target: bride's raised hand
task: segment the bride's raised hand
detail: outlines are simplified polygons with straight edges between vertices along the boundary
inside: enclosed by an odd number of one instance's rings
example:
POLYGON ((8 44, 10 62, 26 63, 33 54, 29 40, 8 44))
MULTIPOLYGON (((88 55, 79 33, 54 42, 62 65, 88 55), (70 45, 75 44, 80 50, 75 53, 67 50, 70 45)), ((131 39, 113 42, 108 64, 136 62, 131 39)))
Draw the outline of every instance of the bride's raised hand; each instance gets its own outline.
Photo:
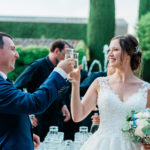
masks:
POLYGON ((70 78, 69 81, 73 84, 71 85, 77 86, 75 85, 80 85, 80 73, 82 66, 80 65, 77 70, 78 71, 74 71, 69 74, 70 78))

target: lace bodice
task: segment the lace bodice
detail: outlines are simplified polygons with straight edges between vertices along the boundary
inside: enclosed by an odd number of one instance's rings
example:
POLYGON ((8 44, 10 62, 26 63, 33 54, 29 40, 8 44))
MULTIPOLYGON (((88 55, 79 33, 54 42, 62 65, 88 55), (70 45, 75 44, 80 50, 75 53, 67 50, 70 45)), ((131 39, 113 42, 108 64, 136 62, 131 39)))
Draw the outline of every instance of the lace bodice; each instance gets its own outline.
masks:
POLYGON ((126 115, 132 110, 141 110, 145 109, 147 102, 147 92, 149 88, 150 90, 150 84, 146 82, 143 81, 142 88, 139 89, 138 92, 137 92, 130 96, 126 102, 122 102, 117 94, 114 93, 109 86, 107 82, 107 77, 99 77, 98 80, 100 84, 100 90, 98 94, 98 101, 97 101, 99 109, 100 115, 100 125, 99 132, 104 136, 112 136, 119 137, 121 133, 122 135, 121 129, 123 126, 125 122, 126 115))

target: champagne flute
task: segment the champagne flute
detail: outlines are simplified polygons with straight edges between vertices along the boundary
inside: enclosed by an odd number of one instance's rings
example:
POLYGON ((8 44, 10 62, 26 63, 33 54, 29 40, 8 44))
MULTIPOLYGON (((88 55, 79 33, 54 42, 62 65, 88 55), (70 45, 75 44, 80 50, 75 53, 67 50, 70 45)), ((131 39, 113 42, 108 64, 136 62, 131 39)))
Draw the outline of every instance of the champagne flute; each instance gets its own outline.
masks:
POLYGON ((74 72, 75 71, 78 69, 78 61, 79 53, 74 52, 74 49, 69 48, 65 48, 65 59, 72 58, 75 60, 74 72))
MULTIPOLYGON (((78 70, 78 59, 79 53, 75 53, 75 51, 72 55, 73 60, 74 58, 75 64, 73 70, 74 72, 78 70)), ((70 82, 75 82, 75 79, 74 79, 69 76, 70 82)))
POLYGON ((74 49, 70 48, 65 48, 65 59, 72 58, 73 58, 74 49))
POLYGON ((79 53, 73 53, 73 57, 75 61, 74 71, 77 71, 78 67, 78 61, 79 53))
MULTIPOLYGON (((75 72, 78 68, 78 61, 79 53, 75 53, 74 50, 75 49, 69 48, 65 48, 65 59, 72 58, 76 61, 75 62, 74 70, 75 72)), ((68 79, 70 82, 74 82, 74 79, 70 79, 72 78, 68 75, 68 79)))

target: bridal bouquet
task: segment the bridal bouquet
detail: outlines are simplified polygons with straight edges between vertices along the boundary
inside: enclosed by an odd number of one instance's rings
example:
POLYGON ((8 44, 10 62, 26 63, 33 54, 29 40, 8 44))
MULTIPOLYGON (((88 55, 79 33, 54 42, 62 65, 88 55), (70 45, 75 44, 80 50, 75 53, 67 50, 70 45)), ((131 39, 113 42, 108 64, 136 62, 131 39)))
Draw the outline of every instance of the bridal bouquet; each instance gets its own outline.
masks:
POLYGON ((145 111, 138 111, 132 110, 130 114, 126 116, 126 122, 125 126, 122 130, 122 132, 127 133, 133 142, 139 142, 147 144, 150 144, 150 109, 146 109, 145 111))

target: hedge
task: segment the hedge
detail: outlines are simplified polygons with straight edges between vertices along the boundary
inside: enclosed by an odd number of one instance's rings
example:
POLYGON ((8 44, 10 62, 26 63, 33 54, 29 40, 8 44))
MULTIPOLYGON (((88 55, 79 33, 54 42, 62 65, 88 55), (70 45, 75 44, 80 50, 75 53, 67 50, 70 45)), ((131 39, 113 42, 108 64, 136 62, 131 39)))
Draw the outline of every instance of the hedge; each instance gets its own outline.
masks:
POLYGON ((0 31, 6 32, 15 38, 50 38, 55 39, 60 38, 67 39, 82 40, 86 40, 86 32, 87 24, 82 24, 64 23, 41 23, 23 22, 0 22, 0 31))

